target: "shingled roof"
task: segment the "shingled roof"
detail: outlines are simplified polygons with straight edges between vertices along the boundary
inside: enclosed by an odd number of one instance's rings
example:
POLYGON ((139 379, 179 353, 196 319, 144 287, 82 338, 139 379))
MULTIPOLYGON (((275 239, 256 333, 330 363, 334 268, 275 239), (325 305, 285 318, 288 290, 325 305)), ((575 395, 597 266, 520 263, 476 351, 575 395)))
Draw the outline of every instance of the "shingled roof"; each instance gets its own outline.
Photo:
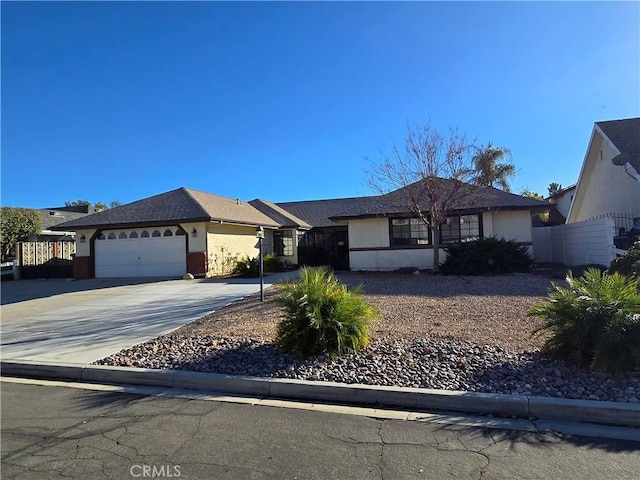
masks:
POLYGON ((248 202, 254 207, 280 224, 282 228, 312 229, 312 225, 299 218, 276 204, 275 203, 260 199, 256 199, 248 202))
POLYGON ((367 207, 365 206, 379 197, 373 196, 366 196, 364 197, 357 197, 334 199, 288 202, 281 202, 277 203, 278 206, 306 222, 314 227, 334 227, 339 225, 330 219, 340 214, 351 211, 355 209, 363 209, 367 207))
MULTIPOLYGON (((494 210, 517 210, 524 209, 529 210, 533 213, 548 210, 551 206, 546 202, 510 193, 491 187, 480 187, 467 184, 451 179, 438 178, 439 188, 443 193, 457 188, 467 192, 464 196, 457 195, 458 200, 449 206, 449 210, 464 212, 494 210)), ((411 196, 421 188, 420 181, 381 196, 369 197, 367 202, 356 205, 349 210, 331 216, 332 220, 347 220, 353 218, 360 218, 377 217, 393 215, 407 215, 411 213, 411 196)), ((430 206, 428 200, 423 196, 420 206, 421 210, 428 211, 430 206)))
POLYGON ((43 220, 43 230, 51 230, 55 226, 67 222, 88 216, 90 213, 82 213, 69 210, 65 210, 61 208, 51 208, 47 209, 40 209, 38 210, 43 220))
POLYGON ((629 155, 630 163, 640 172, 640 118, 625 119, 609 121, 596 122, 596 124, 611 141, 621 153, 629 155))
POLYGON ((52 229, 57 230, 75 230, 83 228, 123 228, 129 226, 157 225, 162 224, 184 222, 200 222, 217 221, 221 222, 255 226, 259 225, 276 228, 280 226, 277 222, 246 202, 197 191, 182 187, 177 189, 120 206, 57 225, 52 229))

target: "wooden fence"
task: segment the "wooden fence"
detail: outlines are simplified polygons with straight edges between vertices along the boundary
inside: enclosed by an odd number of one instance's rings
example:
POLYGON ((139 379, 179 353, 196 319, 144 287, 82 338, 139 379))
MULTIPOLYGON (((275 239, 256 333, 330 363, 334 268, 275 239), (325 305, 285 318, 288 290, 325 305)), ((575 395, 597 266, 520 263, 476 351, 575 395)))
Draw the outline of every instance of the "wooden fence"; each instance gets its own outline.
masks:
POLYGON ((21 278, 25 279, 46 278, 73 278, 73 272, 72 260, 76 250, 75 242, 65 241, 57 242, 19 242, 17 250, 17 258, 19 262, 21 278))

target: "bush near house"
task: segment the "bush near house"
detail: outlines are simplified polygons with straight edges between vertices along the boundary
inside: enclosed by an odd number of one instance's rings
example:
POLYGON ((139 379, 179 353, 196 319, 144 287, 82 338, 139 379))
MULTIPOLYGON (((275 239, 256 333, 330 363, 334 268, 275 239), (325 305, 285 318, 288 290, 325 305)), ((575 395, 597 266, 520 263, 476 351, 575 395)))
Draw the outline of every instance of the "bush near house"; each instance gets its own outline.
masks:
POLYGON ((636 277, 640 277, 640 242, 636 242, 627 252, 625 255, 614 259, 611 263, 608 270, 609 273, 619 273, 625 275, 632 275, 636 277))
MULTIPOLYGON (((235 261, 235 266, 233 269, 233 273, 244 277, 259 277, 259 257, 254 257, 245 256, 235 261)), ((281 260, 274 254, 270 253, 263 257, 263 265, 264 273, 284 272, 284 266, 281 260)))
POLYGON ((547 321, 543 326, 534 331, 534 335, 552 333, 542 349, 555 356, 596 372, 613 372, 640 371, 640 294, 638 290, 640 279, 618 274, 609 274, 601 272, 597 269, 588 269, 581 278, 574 278, 570 272, 567 278, 568 288, 563 288, 552 282, 548 296, 543 302, 531 308, 527 315, 541 317, 547 321))
POLYGON ((277 285, 279 291, 274 300, 283 308, 285 318, 279 323, 276 338, 276 345, 281 352, 292 353, 306 357, 317 354, 326 354, 333 358, 338 355, 348 352, 357 352, 369 343, 369 333, 370 323, 377 315, 376 311, 366 303, 361 293, 362 285, 350 290, 336 278, 329 269, 302 267, 299 280, 281 283, 277 285))
POLYGON ((214 253, 209 256, 209 268, 207 276, 213 277, 218 276, 225 276, 233 273, 234 269, 235 269, 239 253, 232 253, 231 249, 226 245, 217 246, 214 253))
POLYGON ((530 271, 533 265, 533 260, 526 247, 519 245, 514 241, 495 238, 491 237, 453 245, 446 247, 447 256, 446 260, 441 266, 440 270, 443 274, 470 275, 504 274, 509 273, 530 271))
POLYGON ((281 259, 271 252, 270 254, 265 255, 263 259, 263 263, 264 271, 270 273, 281 272, 285 271, 285 266, 281 259))

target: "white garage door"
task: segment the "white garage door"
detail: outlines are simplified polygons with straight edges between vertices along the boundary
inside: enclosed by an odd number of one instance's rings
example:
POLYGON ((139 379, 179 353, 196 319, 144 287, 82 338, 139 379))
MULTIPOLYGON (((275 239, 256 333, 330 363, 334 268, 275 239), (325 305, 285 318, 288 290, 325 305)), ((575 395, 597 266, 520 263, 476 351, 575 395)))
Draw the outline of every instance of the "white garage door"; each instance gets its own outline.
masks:
POLYGON ((123 231, 117 231, 103 232, 95 242, 95 278, 142 277, 180 277, 186 273, 186 243, 184 235, 176 235, 176 230, 164 229, 163 230, 123 231))

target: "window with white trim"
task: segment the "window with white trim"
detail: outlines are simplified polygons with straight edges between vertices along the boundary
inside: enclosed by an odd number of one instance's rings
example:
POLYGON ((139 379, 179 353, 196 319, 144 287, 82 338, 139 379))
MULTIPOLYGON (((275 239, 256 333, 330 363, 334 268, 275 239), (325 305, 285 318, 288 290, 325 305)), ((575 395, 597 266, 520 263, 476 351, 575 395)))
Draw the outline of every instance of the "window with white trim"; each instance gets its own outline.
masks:
POLYGON ((390 221, 390 238, 392 246, 411 245, 426 245, 430 244, 430 230, 427 224, 419 218, 392 218, 390 221))
POLYGON ((273 231, 274 251, 275 255, 280 256, 293 256, 294 252, 293 247, 293 230, 283 230, 279 231, 273 231))
POLYGON ((441 243, 446 244, 467 242, 479 239, 481 236, 480 219, 480 215, 461 215, 447 217, 446 221, 441 225, 440 230, 441 243))

